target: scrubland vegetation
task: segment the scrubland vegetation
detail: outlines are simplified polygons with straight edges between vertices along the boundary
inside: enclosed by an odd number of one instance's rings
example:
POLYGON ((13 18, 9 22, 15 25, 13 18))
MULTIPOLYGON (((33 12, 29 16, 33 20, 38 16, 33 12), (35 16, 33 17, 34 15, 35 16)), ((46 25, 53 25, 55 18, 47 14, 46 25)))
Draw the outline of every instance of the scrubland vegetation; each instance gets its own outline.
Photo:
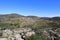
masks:
POLYGON ((59 37, 60 33, 60 17, 47 18, 43 17, 45 18, 41 17, 31 16, 26 16, 15 14, 9 14, 5 15, 0 15, 0 32, 1 32, 6 29, 14 30, 15 29, 24 28, 28 28, 32 29, 35 33, 36 34, 25 38, 27 40, 52 40, 53 37, 54 39, 55 40, 60 40, 60 35, 59 37))

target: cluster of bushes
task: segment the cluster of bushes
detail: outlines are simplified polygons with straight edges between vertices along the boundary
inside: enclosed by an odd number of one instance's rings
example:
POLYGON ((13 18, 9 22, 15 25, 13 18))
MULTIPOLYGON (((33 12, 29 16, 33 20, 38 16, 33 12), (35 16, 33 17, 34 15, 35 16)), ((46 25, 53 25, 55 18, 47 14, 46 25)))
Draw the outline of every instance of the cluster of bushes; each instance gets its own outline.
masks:
POLYGON ((26 38, 26 40, 42 40, 41 36, 40 36, 36 34, 34 35, 33 35, 29 37, 26 38))

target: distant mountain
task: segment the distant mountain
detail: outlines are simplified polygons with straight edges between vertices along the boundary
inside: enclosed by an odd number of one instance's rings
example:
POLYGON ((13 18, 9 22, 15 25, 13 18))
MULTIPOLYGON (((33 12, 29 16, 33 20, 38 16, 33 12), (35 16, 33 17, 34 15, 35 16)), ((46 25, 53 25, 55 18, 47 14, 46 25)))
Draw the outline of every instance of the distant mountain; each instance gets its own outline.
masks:
POLYGON ((14 13, 10 14, 0 15, 0 19, 2 17, 12 18, 16 18, 23 17, 23 15, 15 14, 17 13, 14 13))
POLYGON ((42 17, 39 19, 42 19, 47 20, 51 18, 49 17, 42 17))
POLYGON ((56 20, 60 20, 60 17, 54 17, 50 19, 56 20))
POLYGON ((35 18, 39 18, 36 16, 28 16, 26 17, 35 18))
POLYGON ((56 21, 60 20, 60 17, 50 17, 52 18, 48 17, 41 17, 41 19, 50 20, 56 20, 56 21))

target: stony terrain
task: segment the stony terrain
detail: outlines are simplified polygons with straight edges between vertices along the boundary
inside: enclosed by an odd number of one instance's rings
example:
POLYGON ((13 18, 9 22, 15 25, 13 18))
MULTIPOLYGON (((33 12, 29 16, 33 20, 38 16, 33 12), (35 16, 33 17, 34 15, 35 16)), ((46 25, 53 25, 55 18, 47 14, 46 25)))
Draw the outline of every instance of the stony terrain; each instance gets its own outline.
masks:
POLYGON ((0 36, 1 37, 0 40, 16 40, 14 39, 19 40, 26 40, 26 37, 31 37, 29 36, 35 35, 35 32, 29 28, 21 28, 19 29, 13 29, 15 30, 6 29, 2 31, 2 36, 0 36))

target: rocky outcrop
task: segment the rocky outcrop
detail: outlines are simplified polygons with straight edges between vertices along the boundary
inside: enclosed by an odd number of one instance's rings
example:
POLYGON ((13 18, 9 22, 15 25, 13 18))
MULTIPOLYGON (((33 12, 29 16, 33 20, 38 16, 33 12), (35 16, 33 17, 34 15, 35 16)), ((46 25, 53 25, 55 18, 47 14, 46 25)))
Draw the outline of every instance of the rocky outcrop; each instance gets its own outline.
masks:
MULTIPOLYGON (((3 37, 7 39, 5 40, 25 40, 26 36, 30 36, 35 35, 35 32, 29 28, 20 28, 22 29, 17 29, 11 30, 9 29, 3 30, 3 37)), ((2 40, 4 39, 2 38, 1 38, 2 40)))

